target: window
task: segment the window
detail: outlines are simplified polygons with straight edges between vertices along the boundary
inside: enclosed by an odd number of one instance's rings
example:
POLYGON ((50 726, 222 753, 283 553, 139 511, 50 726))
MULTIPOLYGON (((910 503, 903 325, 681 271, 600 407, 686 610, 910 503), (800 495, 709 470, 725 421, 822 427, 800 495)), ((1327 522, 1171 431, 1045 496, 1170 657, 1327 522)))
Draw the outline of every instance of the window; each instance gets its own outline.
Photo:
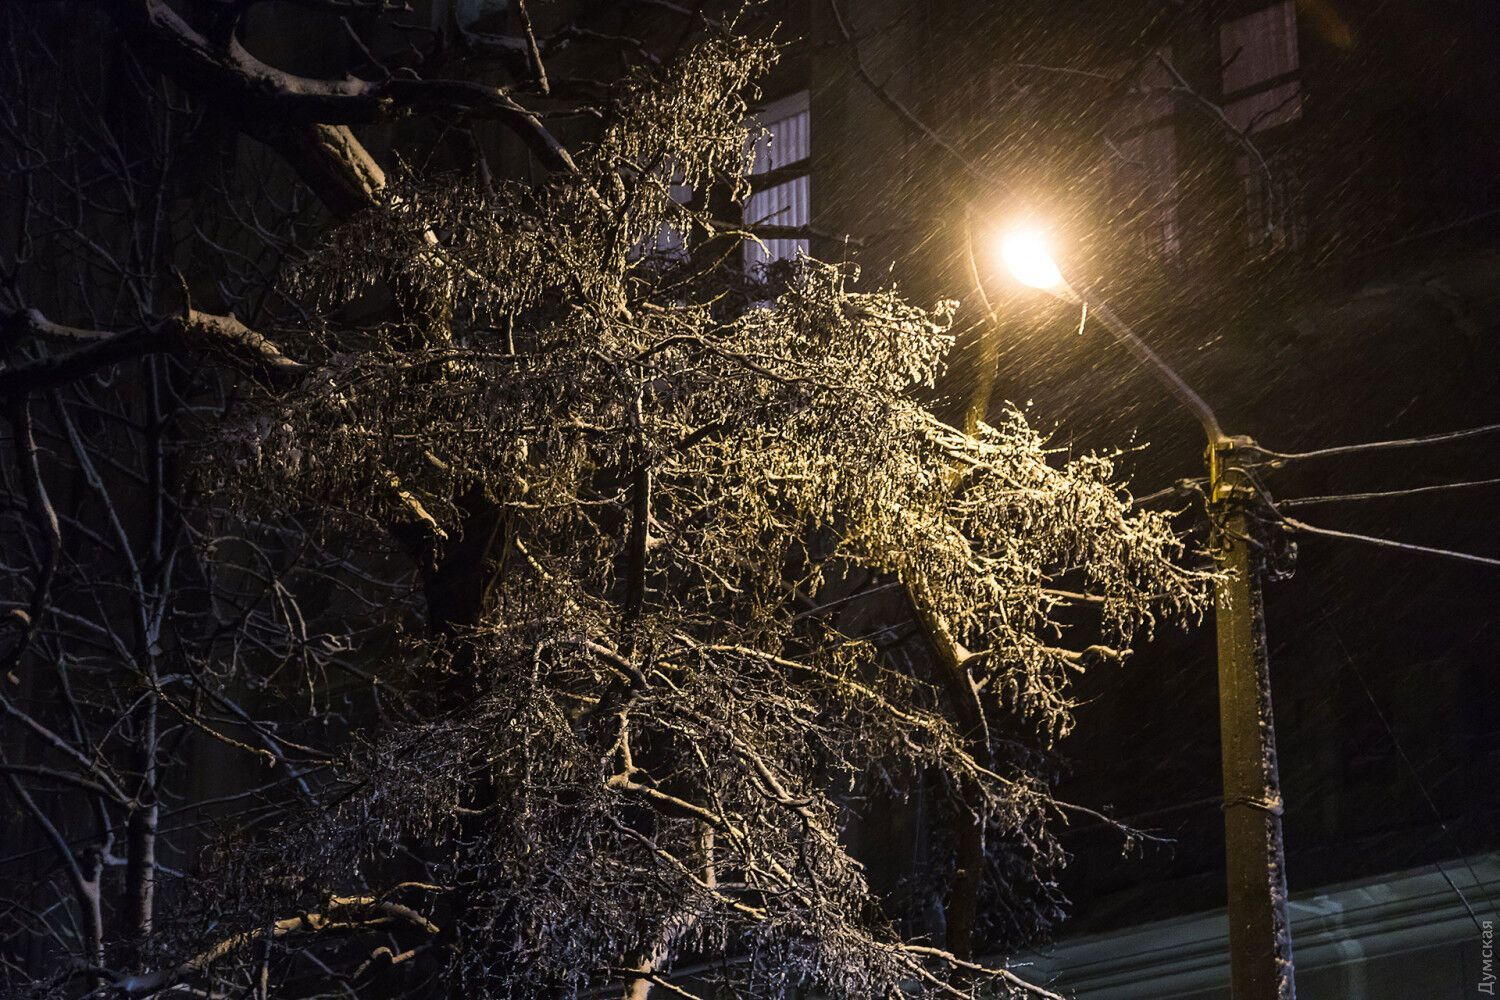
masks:
POLYGON ((1255 148, 1239 158, 1236 167, 1243 188, 1247 246, 1272 251, 1296 249, 1305 241, 1304 209, 1298 171, 1290 148, 1257 135, 1301 119, 1302 98, 1295 3, 1286 0, 1222 24, 1219 31, 1224 112, 1231 124, 1247 137, 1254 137, 1255 148))
POLYGON ((1306 234, 1306 213, 1300 180, 1301 174, 1290 151, 1284 150, 1267 155, 1264 164, 1247 156, 1238 157, 1235 167, 1245 195, 1246 244, 1252 249, 1259 248, 1268 251, 1295 250, 1303 245, 1306 234))
POLYGON ((509 7, 509 0, 448 0, 452 4, 457 23, 465 29, 474 26, 479 22, 486 21, 498 15, 503 15, 509 7))
POLYGON ((1111 159, 1109 174, 1111 202, 1122 207, 1121 223, 1131 228, 1149 253, 1161 257, 1173 257, 1180 251, 1179 189, 1172 78, 1161 60, 1170 60, 1170 50, 1160 50, 1158 58, 1147 61, 1126 99, 1120 118, 1122 125, 1109 144, 1111 159))
POLYGON ((1301 82, 1296 78, 1299 62, 1294 2, 1285 1, 1228 22, 1220 26, 1220 53, 1222 61, 1222 89, 1226 100, 1224 111, 1231 123, 1247 135, 1291 122, 1301 117, 1301 82))
MULTIPOLYGON (((633 256, 653 256, 659 258, 681 258, 687 255, 687 244, 686 235, 681 227, 685 222, 666 221, 662 224, 654 239, 637 249, 633 256)), ((686 205, 691 202, 694 190, 674 177, 668 188, 669 197, 679 205, 686 205)))
MULTIPOLYGON (((810 222, 810 180, 808 173, 810 150, 810 126, 808 94, 804 91, 770 104, 757 116, 756 123, 765 132, 756 140, 751 175, 754 190, 745 206, 743 219, 747 225, 806 227, 810 222), (774 174, 765 184, 757 184, 755 177, 774 174)), ((809 246, 807 238, 762 239, 764 246, 748 241, 744 249, 747 268, 752 269, 807 253, 809 246)))
POLYGON ((1136 221, 1142 240, 1150 252, 1163 256, 1174 256, 1180 249, 1176 147, 1173 126, 1168 122, 1153 126, 1115 144, 1121 160, 1117 173, 1119 183, 1125 187, 1138 213, 1136 221))

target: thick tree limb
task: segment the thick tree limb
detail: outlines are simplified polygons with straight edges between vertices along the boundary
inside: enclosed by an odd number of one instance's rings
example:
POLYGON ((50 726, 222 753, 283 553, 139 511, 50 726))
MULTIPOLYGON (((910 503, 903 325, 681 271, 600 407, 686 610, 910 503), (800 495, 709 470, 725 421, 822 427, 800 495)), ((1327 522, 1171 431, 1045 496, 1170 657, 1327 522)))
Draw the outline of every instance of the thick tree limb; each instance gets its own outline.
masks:
POLYGON ((526 5, 525 0, 516 0, 516 10, 525 33, 528 65, 538 91, 545 96, 551 91, 542 56, 526 5))
POLYGON ((808 156, 790 163, 750 175, 747 179, 752 192, 761 192, 807 175, 812 171, 812 162, 808 156))
POLYGON ((275 921, 269 928, 243 932, 233 935, 177 966, 150 973, 120 977, 115 982, 115 988, 125 996, 136 997, 156 993, 203 971, 215 962, 268 935, 273 939, 280 939, 292 934, 364 929, 397 920, 415 926, 431 937, 440 931, 432 922, 410 907, 368 896, 334 897, 330 898, 323 912, 297 915, 275 921))
POLYGON ((548 169, 571 172, 577 169, 567 151, 533 114, 499 88, 469 81, 416 79, 400 75, 374 81, 360 79, 324 80, 294 75, 260 61, 231 36, 218 46, 199 33, 162 0, 114 0, 104 6, 112 18, 138 41, 142 52, 158 69, 195 94, 246 117, 326 125, 343 125, 389 119, 403 110, 459 112, 500 121, 521 138, 548 169))
POLYGON ((66 385, 101 369, 150 354, 207 351, 225 356, 235 368, 277 387, 296 381, 308 368, 285 354, 271 341, 230 314, 211 314, 189 308, 184 315, 163 319, 153 324, 115 332, 74 328, 52 322, 34 308, 0 314, 0 327, 11 333, 21 329, 37 337, 85 341, 84 347, 0 371, 0 400, 66 385))
MULTIPOLYGON (((947 622, 921 585, 908 585, 908 594, 916 616, 933 652, 941 686, 953 706, 967 750, 983 768, 992 769, 992 760, 988 725, 984 710, 966 663, 971 657, 954 636, 947 622)), ((971 957, 977 923, 978 893, 984 869, 984 817, 977 801, 979 797, 970 780, 960 783, 965 805, 973 815, 958 817, 955 869, 946 914, 948 950, 963 959, 971 957)))
POLYGON ((377 204, 388 182, 384 171, 347 126, 322 124, 285 125, 251 122, 249 132, 277 152, 335 216, 347 216, 377 204))

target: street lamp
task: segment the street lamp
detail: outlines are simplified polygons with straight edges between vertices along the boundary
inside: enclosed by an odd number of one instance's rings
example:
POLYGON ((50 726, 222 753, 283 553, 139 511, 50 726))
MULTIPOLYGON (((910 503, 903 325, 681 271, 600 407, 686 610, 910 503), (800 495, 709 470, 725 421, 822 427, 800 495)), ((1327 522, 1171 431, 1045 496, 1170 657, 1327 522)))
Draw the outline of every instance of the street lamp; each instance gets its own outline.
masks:
POLYGON ((1225 435, 1211 407, 1105 303, 1069 283, 1055 261, 1045 234, 1039 229, 1015 229, 999 236, 996 250, 1009 271, 1019 282, 1080 306, 1104 325, 1200 422, 1207 438, 1208 504, 1214 553, 1223 572, 1215 585, 1215 602, 1228 889, 1227 893, 1232 1000, 1294 1000, 1295 992, 1281 823, 1282 808, 1272 712, 1260 578, 1262 559, 1250 510, 1256 496, 1253 481, 1240 458, 1251 439, 1225 435))
POLYGON ((1062 275, 1054 260, 1045 234, 1037 229, 1018 229, 1006 233, 1000 238, 999 251, 1004 262, 1013 275, 1025 285, 1042 290, 1059 290, 1067 287, 1062 275))

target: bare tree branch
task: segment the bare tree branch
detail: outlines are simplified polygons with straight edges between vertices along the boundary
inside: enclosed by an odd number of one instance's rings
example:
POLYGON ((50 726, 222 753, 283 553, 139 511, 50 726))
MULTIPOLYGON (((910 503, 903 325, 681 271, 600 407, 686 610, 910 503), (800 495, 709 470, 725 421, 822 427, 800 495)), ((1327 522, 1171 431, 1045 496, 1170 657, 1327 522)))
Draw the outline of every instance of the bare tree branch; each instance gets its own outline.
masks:
POLYGON ((152 973, 120 976, 114 979, 113 988, 126 996, 149 996, 207 970, 212 964, 268 935, 274 940, 297 934, 313 934, 360 931, 383 925, 394 920, 415 927, 431 937, 439 933, 439 928, 420 913, 404 905, 370 896, 330 897, 322 911, 297 915, 276 920, 265 930, 254 930, 232 935, 176 967, 152 973))
POLYGON ((39 337, 84 341, 85 346, 0 371, 0 399, 61 387, 109 366, 161 352, 208 352, 225 358, 233 367, 275 386, 286 386, 306 372, 306 366, 286 356, 272 341, 230 315, 211 314, 189 308, 184 316, 162 318, 136 328, 119 331, 85 330, 53 323, 35 309, 0 312, 0 321, 9 331, 23 330, 39 337))
POLYGON ((575 171, 571 156, 536 117, 500 89, 464 80, 425 80, 397 75, 378 81, 351 79, 328 81, 298 76, 272 67, 250 54, 233 36, 218 47, 194 29, 162 0, 113 0, 105 10, 140 42, 143 50, 158 68, 206 100, 245 116, 324 125, 345 125, 387 118, 396 110, 460 112, 499 120, 516 133, 551 170, 575 171))

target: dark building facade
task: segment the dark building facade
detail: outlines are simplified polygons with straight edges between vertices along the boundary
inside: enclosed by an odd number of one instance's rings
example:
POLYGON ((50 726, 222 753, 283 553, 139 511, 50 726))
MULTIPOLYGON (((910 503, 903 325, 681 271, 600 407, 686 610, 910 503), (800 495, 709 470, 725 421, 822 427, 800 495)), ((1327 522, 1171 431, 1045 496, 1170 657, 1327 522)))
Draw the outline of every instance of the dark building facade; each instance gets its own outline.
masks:
MULTIPOLYGON (((954 360, 940 400, 950 417, 1012 399, 1064 449, 1117 449, 1140 497, 1201 522, 1202 500, 1190 489, 1157 495, 1202 469, 1198 427, 1077 311, 1010 284, 992 258, 992 235, 1020 219, 1047 228, 1067 269, 1095 285, 1219 410, 1227 429, 1285 453, 1500 424, 1500 9, 1488 0, 1205 2, 794 0, 782 10, 789 54, 768 82, 746 221, 787 229, 745 252, 750 267, 806 252, 859 263, 868 282, 895 281, 918 298, 961 298, 954 360)), ((1266 585, 1298 978, 1305 997, 1460 998, 1481 992, 1483 932, 1500 898, 1500 656, 1500 567, 1326 534, 1273 531, 1278 566, 1291 574, 1266 585)), ((1224 997, 1226 981, 1217 703, 1211 628, 1161 632, 1124 667, 1093 670, 1081 680, 1077 732, 1060 746, 1060 795, 1151 834, 1128 843, 1112 825, 1077 821, 1063 839, 1075 857, 1061 887, 1073 903, 1054 944, 1032 956, 1034 976, 1084 998, 1224 997)), ((1327 530, 1500 559, 1500 532, 1488 510, 1500 491, 1500 434, 1407 448, 1267 462, 1264 484, 1285 514, 1327 530), (1368 496, 1459 483, 1467 488, 1368 496)), ((893 810, 860 833, 877 883, 897 885, 929 848, 918 818, 893 810)), ((505 0, 434 0, 432 23, 483 27, 513 15, 505 0)), ((263 27, 282 64, 314 70, 338 60, 303 48, 281 20, 263 27)), ((491 151, 496 171, 528 171, 527 153, 504 142, 491 151)), ((418 145, 401 125, 369 138, 371 147, 418 145)))
MULTIPOLYGON (((1493 5, 1414 3, 986 4, 951 0, 928 5, 812 3, 811 30, 783 81, 809 94, 807 205, 814 253, 858 259, 867 274, 927 296, 964 298, 947 397, 954 414, 973 399, 1022 402, 1063 448, 1148 448, 1120 456, 1143 498, 1201 470, 1199 429, 1121 349, 1068 308, 1008 282, 992 258, 992 233, 1020 219, 1047 228, 1067 269, 1109 298, 1218 410, 1227 430, 1287 453, 1484 426, 1500 422, 1500 169, 1500 31, 1493 5)), ((1266 586, 1299 980, 1307 997, 1476 996, 1485 921, 1494 921, 1497 791, 1496 566, 1309 531, 1273 530, 1277 566, 1292 573, 1266 586)), ((1066 838, 1076 857, 1064 883, 1075 914, 1038 967, 1084 997, 1224 996, 1223 871, 1215 672, 1211 631, 1160 636, 1125 667, 1085 678, 1078 733, 1060 748, 1069 764, 1059 792, 1163 837, 1121 853, 1121 835, 1104 825, 1079 825, 1066 838)), ((1263 483, 1283 514, 1316 528, 1495 558, 1500 536, 1487 512, 1500 468, 1496 439, 1480 435, 1449 442, 1266 463, 1263 483)), ((1201 519, 1201 500, 1189 491, 1154 500, 1201 519)))

